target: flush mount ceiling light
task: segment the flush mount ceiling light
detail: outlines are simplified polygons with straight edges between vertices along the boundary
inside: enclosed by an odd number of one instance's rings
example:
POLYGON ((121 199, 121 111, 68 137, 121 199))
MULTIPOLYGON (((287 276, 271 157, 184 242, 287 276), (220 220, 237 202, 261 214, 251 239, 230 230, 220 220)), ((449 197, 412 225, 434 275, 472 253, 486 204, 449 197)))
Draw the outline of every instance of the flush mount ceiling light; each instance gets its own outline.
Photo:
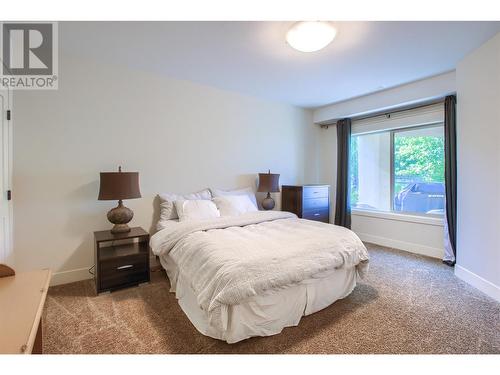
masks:
POLYGON ((330 23, 317 21, 304 21, 295 23, 286 34, 286 39, 289 45, 295 49, 304 52, 314 52, 322 49, 332 42, 336 35, 337 31, 330 23))

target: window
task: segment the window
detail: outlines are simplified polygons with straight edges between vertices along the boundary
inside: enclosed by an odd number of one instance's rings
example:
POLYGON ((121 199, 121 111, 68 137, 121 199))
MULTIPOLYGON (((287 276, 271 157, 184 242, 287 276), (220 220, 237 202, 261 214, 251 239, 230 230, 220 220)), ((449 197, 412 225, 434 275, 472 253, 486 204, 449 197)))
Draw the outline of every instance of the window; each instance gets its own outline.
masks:
MULTIPOLYGON (((443 215, 445 203, 444 170, 444 130, 442 122, 422 125, 407 126, 412 123, 410 116, 405 119, 405 126, 400 128, 394 128, 392 123, 390 130, 382 130, 365 133, 353 133, 351 140, 350 171, 350 203, 352 209, 387 211, 402 213, 432 215, 443 215)), ((357 129, 353 124, 353 130, 357 129)))

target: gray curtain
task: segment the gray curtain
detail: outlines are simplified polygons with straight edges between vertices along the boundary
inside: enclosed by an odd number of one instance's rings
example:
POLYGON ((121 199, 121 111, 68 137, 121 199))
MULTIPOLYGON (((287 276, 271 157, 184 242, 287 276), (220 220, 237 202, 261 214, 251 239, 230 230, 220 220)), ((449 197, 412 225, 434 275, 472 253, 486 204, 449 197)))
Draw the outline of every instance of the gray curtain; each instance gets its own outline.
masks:
POLYGON ((335 225, 343 226, 350 229, 351 227, 351 214, 349 198, 349 193, 350 189, 349 182, 349 163, 350 149, 351 127, 351 120, 347 118, 338 121, 336 125, 337 131, 337 175, 336 198, 335 219, 334 221, 335 225))
POLYGON ((443 262, 451 266, 455 264, 456 250, 456 232, 457 210, 457 168, 456 145, 456 95, 450 95, 445 98, 445 113, 444 132, 445 138, 444 142, 445 150, 445 189, 446 195, 445 252, 443 262))

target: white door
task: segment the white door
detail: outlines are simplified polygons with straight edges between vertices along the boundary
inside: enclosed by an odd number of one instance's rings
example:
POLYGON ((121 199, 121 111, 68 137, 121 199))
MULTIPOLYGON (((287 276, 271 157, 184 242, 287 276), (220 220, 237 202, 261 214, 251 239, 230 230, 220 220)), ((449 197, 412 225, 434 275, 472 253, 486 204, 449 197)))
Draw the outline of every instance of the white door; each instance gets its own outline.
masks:
POLYGON ((14 261, 13 257, 12 234, 12 201, 10 196, 12 176, 12 126, 8 114, 10 110, 11 98, 10 93, 5 90, 0 90, 0 173, 0 190, 1 194, 0 203, 0 263, 5 263, 13 266, 14 261))

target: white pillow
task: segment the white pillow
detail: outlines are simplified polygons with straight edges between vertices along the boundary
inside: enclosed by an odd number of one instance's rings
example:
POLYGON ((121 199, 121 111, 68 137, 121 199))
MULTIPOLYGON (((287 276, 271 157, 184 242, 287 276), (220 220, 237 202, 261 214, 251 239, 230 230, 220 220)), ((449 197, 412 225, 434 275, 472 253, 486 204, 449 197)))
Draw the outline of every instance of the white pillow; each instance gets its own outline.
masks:
POLYGON ((205 189, 198 192, 187 194, 181 195, 183 194, 165 193, 159 194, 160 202, 160 222, 168 220, 177 219, 178 217, 177 212, 174 206, 173 202, 177 200, 211 200, 212 197, 209 189, 205 189))
POLYGON ((254 191, 251 187, 246 187, 248 188, 244 188, 232 190, 223 190, 210 188, 211 191, 214 198, 215 197, 233 196, 240 195, 247 195, 256 208, 258 207, 254 191))
POLYGON ((234 196, 214 197, 213 201, 217 207, 220 213, 220 216, 237 216, 247 212, 259 211, 256 207, 248 196, 249 195, 232 195, 234 196))
POLYGON ((181 222, 189 220, 203 220, 215 218, 220 217, 220 213, 216 206, 212 201, 208 200, 175 200, 174 205, 179 217, 179 221, 181 222))

